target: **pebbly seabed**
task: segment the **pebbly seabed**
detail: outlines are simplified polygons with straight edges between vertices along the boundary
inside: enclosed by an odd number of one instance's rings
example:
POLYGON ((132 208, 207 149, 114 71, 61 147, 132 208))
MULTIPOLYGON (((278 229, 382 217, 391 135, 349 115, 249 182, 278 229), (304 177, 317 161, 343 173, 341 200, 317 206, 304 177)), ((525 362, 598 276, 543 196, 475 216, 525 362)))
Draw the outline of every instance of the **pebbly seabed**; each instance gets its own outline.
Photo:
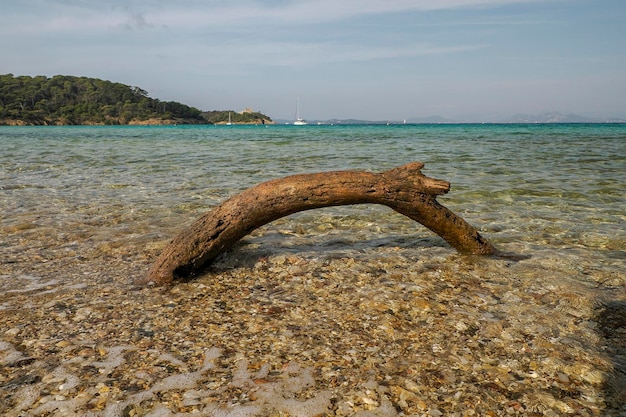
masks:
POLYGON ((476 127, 328 128, 307 127, 305 131, 276 126, 268 128, 0 128, 0 323, 0 412, 4 415, 154 416, 181 415, 229 416, 311 415, 364 416, 455 415, 626 416, 626 315, 623 174, 625 127, 476 127), (398 150, 408 159, 426 161, 425 174, 452 182, 453 190, 439 201, 472 223, 500 249, 531 256, 521 261, 459 255, 429 230, 383 207, 365 206, 316 210, 284 218, 255 231, 198 278, 167 288, 134 286, 134 279, 143 275, 162 248, 180 229, 227 196, 267 179, 298 172, 341 168, 382 170, 398 164, 398 150))

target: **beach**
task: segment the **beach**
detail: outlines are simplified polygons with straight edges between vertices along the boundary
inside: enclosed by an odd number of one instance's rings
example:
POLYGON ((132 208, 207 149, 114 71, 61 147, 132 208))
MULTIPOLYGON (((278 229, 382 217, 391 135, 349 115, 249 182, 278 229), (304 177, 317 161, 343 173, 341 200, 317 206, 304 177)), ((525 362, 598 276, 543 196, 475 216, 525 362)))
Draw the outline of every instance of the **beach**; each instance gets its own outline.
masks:
POLYGON ((550 416, 626 416, 626 229, 623 173, 626 169, 626 125, 413 126, 270 127, 0 127, 0 413, 9 416, 486 416, 509 415, 550 416), (195 279, 165 287, 135 285, 171 238, 204 213, 227 198, 262 181, 298 173, 346 169, 381 171, 415 160, 425 162, 424 174, 451 182, 451 192, 437 200, 469 222, 497 247, 519 258, 462 256, 423 226, 384 207, 367 205, 319 209, 292 215, 255 230, 195 279))

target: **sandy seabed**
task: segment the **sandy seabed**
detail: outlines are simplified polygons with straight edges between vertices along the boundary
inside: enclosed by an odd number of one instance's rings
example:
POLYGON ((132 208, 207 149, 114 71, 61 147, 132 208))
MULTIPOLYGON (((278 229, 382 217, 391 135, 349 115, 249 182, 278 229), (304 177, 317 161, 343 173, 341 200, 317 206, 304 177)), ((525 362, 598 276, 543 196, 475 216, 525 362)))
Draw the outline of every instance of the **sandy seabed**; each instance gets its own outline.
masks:
MULTIPOLYGON (((586 258, 585 250, 537 251, 523 261, 459 256, 435 237, 391 238, 355 245, 340 234, 317 233, 316 242, 304 233, 282 233, 286 223, 261 229, 219 260, 210 271, 194 280, 167 288, 133 286, 132 280, 144 274, 166 241, 164 236, 119 231, 117 238, 98 240, 69 228, 61 233, 27 223, 4 227, 0 281, 0 414, 8 416, 471 416, 626 416, 626 300, 624 275, 614 266, 601 267, 586 258)), ((510 244, 507 250, 527 252, 529 246, 510 244)))

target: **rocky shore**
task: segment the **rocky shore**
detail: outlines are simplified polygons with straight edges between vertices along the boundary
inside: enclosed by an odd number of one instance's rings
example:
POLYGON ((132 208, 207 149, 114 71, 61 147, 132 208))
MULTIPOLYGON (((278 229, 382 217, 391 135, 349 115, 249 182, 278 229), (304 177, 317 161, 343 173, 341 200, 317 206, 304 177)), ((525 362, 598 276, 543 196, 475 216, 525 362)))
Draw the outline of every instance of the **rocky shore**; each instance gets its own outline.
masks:
MULTIPOLYGON (((483 258, 463 258, 431 238, 419 241, 392 240, 382 247, 341 247, 322 252, 309 249, 310 235, 282 235, 280 245, 271 242, 282 229, 281 223, 255 233, 202 277, 169 288, 135 287, 131 281, 141 275, 166 241, 139 233, 128 239, 93 242, 87 233, 69 230, 57 235, 25 223, 4 228, 5 241, 0 289, 0 313, 3 325, 0 337, 0 413, 7 416, 38 415, 61 416, 276 416, 281 415, 302 416, 469 416, 473 415, 584 416, 625 415, 624 379, 613 361, 626 350, 624 328, 599 319, 603 306, 599 305, 592 283, 620 279, 610 273, 589 269, 575 274, 590 274, 589 285, 571 279, 571 271, 559 270, 559 262, 549 257, 518 262, 483 258), (528 275, 529 261, 536 265, 536 274, 528 275)), ((284 230, 299 230, 291 224, 284 230)))

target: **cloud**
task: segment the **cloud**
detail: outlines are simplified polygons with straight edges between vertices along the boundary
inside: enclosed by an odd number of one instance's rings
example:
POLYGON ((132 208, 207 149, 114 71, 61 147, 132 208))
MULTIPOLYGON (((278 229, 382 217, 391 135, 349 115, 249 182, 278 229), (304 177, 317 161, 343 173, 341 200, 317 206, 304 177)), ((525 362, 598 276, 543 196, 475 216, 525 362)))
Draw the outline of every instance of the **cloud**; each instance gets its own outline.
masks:
POLYGON ((230 50, 220 47, 212 48, 211 54, 231 64, 238 61, 240 65, 251 64, 259 65, 262 61, 268 66, 302 67, 315 66, 346 62, 365 62, 377 60, 384 60, 433 55, 439 55, 479 50, 485 45, 468 45, 441 46, 425 43, 416 43, 392 47, 388 46, 356 45, 339 44, 331 42, 313 42, 309 43, 289 42, 268 42, 263 44, 259 44, 249 48, 244 53, 236 49, 230 50))
POLYGON ((150 17, 154 22, 172 27, 224 26, 236 24, 286 24, 291 25, 330 22, 352 18, 358 16, 439 10, 493 6, 500 7, 507 4, 528 2, 528 0, 392 0, 385 1, 375 0, 341 0, 291 1, 273 2, 254 0, 245 0, 234 3, 210 1, 201 3, 196 3, 190 7, 178 7, 178 3, 161 7, 155 7, 149 11, 150 17))
POLYGON ((22 0, 3 8, 4 19, 0 16, 0 21, 5 28, 0 31, 12 30, 22 33, 68 32, 74 30, 93 32, 115 28, 134 29, 165 28, 188 30, 207 27, 222 28, 244 25, 290 25, 324 23, 353 18, 357 16, 493 6, 498 7, 508 4, 527 2, 530 0, 391 0, 386 1, 374 0, 289 0, 279 1, 257 0, 243 0, 235 2, 210 0, 206 1, 156 0, 103 1, 89 0, 54 0, 47 5, 31 0, 22 0))
POLYGON ((142 13, 138 12, 134 12, 130 14, 130 15, 126 23, 121 26, 127 29, 146 29, 154 27, 154 25, 148 22, 146 18, 142 13))

